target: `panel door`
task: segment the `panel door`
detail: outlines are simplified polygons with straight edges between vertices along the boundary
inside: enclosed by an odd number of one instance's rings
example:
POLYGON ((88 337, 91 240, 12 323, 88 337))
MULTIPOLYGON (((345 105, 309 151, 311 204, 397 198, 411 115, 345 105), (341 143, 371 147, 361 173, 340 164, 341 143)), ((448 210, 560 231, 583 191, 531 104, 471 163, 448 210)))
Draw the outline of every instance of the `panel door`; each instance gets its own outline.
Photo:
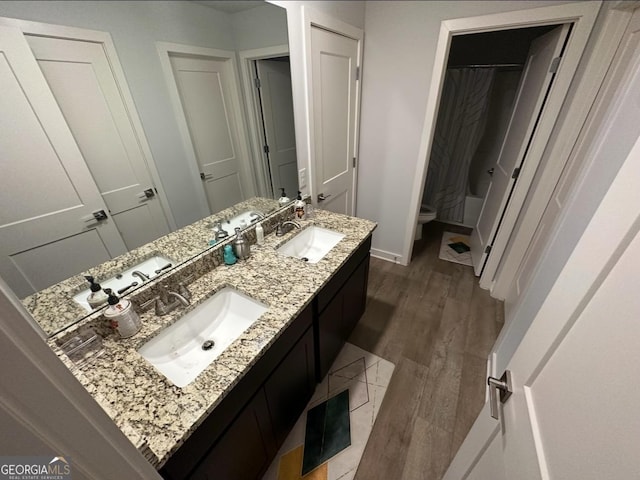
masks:
POLYGON ((324 209, 343 214, 355 215, 355 171, 356 131, 357 83, 356 76, 358 45, 356 40, 312 26, 311 31, 313 101, 314 121, 315 175, 315 192, 324 196, 326 200, 320 201, 319 206, 324 209))
POLYGON ((182 107, 211 212, 216 212, 233 205, 247 198, 253 191, 246 171, 247 159, 243 157, 239 142, 245 140, 239 138, 236 122, 240 114, 233 106, 240 103, 231 98, 238 89, 230 87, 235 78, 230 60, 171 54, 170 60, 182 107))
POLYGON ((47 37, 27 36, 27 40, 79 147, 117 227, 130 250, 154 240, 169 233, 169 227, 154 186, 140 145, 104 50, 100 44, 75 40, 59 39, 47 37))
POLYGON ((291 81, 290 66, 289 61, 268 59, 256 61, 257 74, 260 81, 260 98, 264 123, 264 133, 268 150, 268 159, 273 193, 277 194, 280 188, 284 188, 286 192, 291 198, 295 198, 298 189, 297 162, 291 81))
POLYGON ((487 405, 477 419, 444 478, 448 480, 474 478, 502 478, 524 480, 557 479, 575 479, 588 480, 637 478, 640 466, 637 448, 640 429, 640 350, 637 345, 640 334, 640 297, 637 292, 640 276, 640 190, 636 187, 640 181, 640 138, 636 135, 636 141, 628 156, 511 359, 504 363, 512 375, 512 395, 500 408, 500 421, 490 419, 487 405), (485 474, 477 475, 479 467, 485 474), (499 440, 497 449, 494 434, 499 440))
POLYGON ((522 76, 511 119, 491 179, 479 217, 471 236, 471 252, 476 275, 480 275, 487 256, 486 249, 493 241, 514 184, 514 170, 524 162, 529 142, 535 132, 535 127, 555 74, 549 69, 555 57, 559 57, 571 26, 565 24, 536 39, 532 43, 522 76))
POLYGON ((24 37, 17 28, 0 27, 0 142, 2 169, 0 183, 0 274, 20 298, 26 296, 125 252, 126 247, 112 219, 79 149, 24 37), (102 211, 106 214, 104 220, 98 222, 91 213, 102 211))

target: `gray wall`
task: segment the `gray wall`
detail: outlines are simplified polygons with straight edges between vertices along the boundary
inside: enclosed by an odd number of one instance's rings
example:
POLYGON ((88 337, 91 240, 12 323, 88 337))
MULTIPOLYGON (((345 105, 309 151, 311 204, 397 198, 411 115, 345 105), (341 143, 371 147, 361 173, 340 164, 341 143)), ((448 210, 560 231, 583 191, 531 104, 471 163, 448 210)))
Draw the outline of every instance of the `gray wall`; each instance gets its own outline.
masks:
POLYGON ((441 20, 482 15, 558 4, 557 1, 515 1, 433 1, 415 2, 409 1, 367 2, 365 14, 365 32, 363 73, 362 114, 359 155, 360 162, 357 215, 377 221, 379 225, 373 239, 373 248, 399 257, 403 254, 406 232, 407 212, 411 207, 411 195, 417 166, 426 159, 418 157, 426 109, 427 99, 441 20))

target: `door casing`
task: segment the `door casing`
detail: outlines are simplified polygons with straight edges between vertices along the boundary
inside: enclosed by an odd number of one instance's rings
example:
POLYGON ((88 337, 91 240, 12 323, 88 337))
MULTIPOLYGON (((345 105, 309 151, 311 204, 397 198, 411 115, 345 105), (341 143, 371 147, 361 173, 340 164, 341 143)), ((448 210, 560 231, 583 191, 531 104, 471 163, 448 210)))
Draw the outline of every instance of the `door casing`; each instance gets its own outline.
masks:
MULTIPOLYGON (((316 191, 315 183, 317 168, 317 159, 315 154, 314 89, 311 66, 312 50, 311 36, 313 27, 317 27, 357 41, 357 66, 360 70, 360 80, 362 76, 362 66, 364 34, 363 30, 306 6, 302 6, 303 28, 303 44, 305 64, 304 72, 306 81, 307 121, 307 132, 308 139, 306 155, 308 159, 307 176, 307 193, 311 194, 312 203, 317 204, 317 196, 320 192, 316 191)), ((360 109, 362 88, 361 81, 356 81, 356 91, 355 123, 354 154, 356 159, 356 166, 359 162, 358 147, 359 139, 360 109)), ((353 172, 352 199, 352 211, 357 215, 357 192, 358 170, 357 165, 353 172)))
MULTIPOLYGON (((554 84, 554 90, 566 92, 547 106, 547 119, 538 125, 537 140, 532 143, 527 159, 528 168, 521 172, 493 246, 492 254, 487 262, 479 284, 484 288, 491 288, 494 281, 494 275, 507 244, 539 162, 547 146, 547 141, 557 118, 592 29, 602 2, 595 1, 560 5, 481 16, 442 21, 429 93, 419 155, 418 167, 412 191, 411 206, 406 225, 404 254, 401 263, 408 264, 411 257, 414 236, 435 128, 443 81, 452 37, 456 35, 566 23, 573 23, 572 33, 563 56, 562 65, 554 84)), ((563 145, 574 142, 576 137, 561 137, 563 145)), ((559 156, 555 162, 564 163, 567 157, 559 156)))

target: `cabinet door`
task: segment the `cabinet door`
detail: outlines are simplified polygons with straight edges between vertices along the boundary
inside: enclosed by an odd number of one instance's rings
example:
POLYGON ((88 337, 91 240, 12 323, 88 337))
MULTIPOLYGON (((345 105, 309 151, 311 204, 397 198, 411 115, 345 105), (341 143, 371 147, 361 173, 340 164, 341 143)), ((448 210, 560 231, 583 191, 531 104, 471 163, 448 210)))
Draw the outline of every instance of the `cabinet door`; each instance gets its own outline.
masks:
POLYGON ((318 367, 317 380, 321 381, 327 373, 333 361, 337 356, 345 341, 343 328, 342 324, 343 320, 343 301, 344 297, 343 290, 340 290, 330 302, 322 313, 318 316, 317 331, 318 367))
POLYGON ((369 258, 368 256, 358 267, 343 287, 343 335, 346 341, 365 310, 368 278, 369 258))
POLYGON ((355 326, 364 312, 365 308, 368 277, 369 255, 368 254, 334 296, 317 318, 317 345, 318 357, 317 380, 321 381, 328 372, 333 362, 355 326))
POLYGON ((203 460, 190 478, 196 480, 244 480, 259 479, 269 465, 276 451, 264 390, 260 389, 253 399, 251 400, 225 433, 203 460))
POLYGON ((268 379, 264 387, 273 426, 274 436, 278 447, 282 444, 313 394, 315 386, 314 351, 313 340, 313 329, 309 328, 268 379))

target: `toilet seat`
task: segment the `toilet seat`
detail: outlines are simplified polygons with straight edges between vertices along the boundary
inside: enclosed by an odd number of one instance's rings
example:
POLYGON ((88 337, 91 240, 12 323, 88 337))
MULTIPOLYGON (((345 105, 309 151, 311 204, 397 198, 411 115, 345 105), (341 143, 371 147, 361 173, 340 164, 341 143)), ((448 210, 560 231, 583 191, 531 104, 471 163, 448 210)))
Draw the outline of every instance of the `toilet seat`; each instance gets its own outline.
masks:
POLYGON ((418 218, 418 224, 424 224, 436 219, 437 213, 434 208, 426 204, 422 204, 420 210, 418 218))

